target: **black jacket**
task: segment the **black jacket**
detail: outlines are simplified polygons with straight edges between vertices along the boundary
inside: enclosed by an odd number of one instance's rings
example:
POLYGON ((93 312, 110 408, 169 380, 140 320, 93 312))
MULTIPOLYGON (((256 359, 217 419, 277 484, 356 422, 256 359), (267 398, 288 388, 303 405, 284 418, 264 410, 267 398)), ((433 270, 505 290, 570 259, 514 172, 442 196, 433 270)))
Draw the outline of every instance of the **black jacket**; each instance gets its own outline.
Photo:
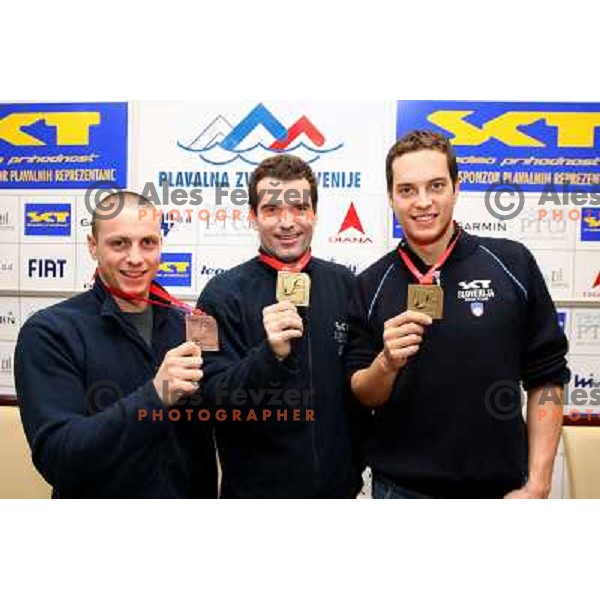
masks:
MULTIPOLYGON (((526 428, 522 415, 520 384, 527 390, 550 383, 565 384, 571 377, 566 365, 567 340, 560 328, 555 308, 534 258, 522 244, 506 240, 481 238, 463 232, 454 253, 441 271, 441 283, 445 295, 443 319, 427 329, 420 350, 401 371, 395 382, 389 402, 373 412, 373 429, 367 441, 367 459, 375 474, 422 494, 445 497, 501 497, 507 492, 522 486, 528 475, 528 454, 526 428)), ((408 284, 417 283, 394 249, 357 278, 350 309, 350 336, 347 355, 348 376, 370 364, 383 347, 382 336, 385 321, 406 310, 408 284)), ((429 270, 404 243, 405 248, 421 272, 429 270)))
POLYGON ((208 427, 198 422, 173 422, 166 418, 152 381, 167 351, 181 344, 185 339, 183 318, 178 311, 160 307, 154 307, 153 348, 147 345, 97 278, 93 289, 34 314, 21 329, 15 351, 15 381, 20 411, 35 466, 54 489, 53 497, 70 498, 154 498, 217 497, 216 463, 212 433, 208 427), (153 411, 163 412, 163 419, 152 421, 153 411), (140 418, 140 410, 146 410, 148 417, 140 418))
POLYGON ((299 309, 305 325, 304 337, 293 342, 292 354, 283 362, 279 362, 268 346, 262 320, 262 308, 276 303, 276 271, 255 258, 211 280, 199 299, 199 306, 217 318, 221 340, 221 352, 205 354, 205 397, 208 404, 228 417, 216 424, 217 443, 223 472, 222 497, 264 497, 271 498, 350 497, 360 490, 360 470, 353 454, 350 418, 351 400, 345 381, 342 357, 347 331, 347 308, 352 276, 346 269, 314 258, 305 270, 311 277, 311 306, 299 309), (293 410, 298 410, 302 418, 298 422, 293 420, 293 410), (287 411, 287 419, 277 419, 278 411, 287 411), (314 411, 314 421, 306 420, 307 411, 314 411), (234 421, 234 410, 241 419, 234 421), (258 420, 249 420, 254 413, 258 420))

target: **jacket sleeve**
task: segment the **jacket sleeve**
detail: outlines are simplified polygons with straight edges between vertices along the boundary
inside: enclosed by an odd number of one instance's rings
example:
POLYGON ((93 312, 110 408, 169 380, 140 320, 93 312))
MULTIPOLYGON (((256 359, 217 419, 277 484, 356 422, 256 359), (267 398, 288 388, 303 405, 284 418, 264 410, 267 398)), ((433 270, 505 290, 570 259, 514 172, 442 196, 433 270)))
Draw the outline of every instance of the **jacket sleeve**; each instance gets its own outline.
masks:
POLYGON ((359 277, 354 279, 352 288, 348 314, 349 332, 345 356, 346 373, 349 380, 355 372, 369 367, 383 348, 382 333, 378 335, 369 320, 368 296, 364 279, 359 277))
MULTIPOLYGON (((244 334, 246 327, 244 323, 245 306, 242 301, 238 302, 236 294, 232 290, 220 277, 216 277, 206 286, 197 303, 198 308, 215 317, 218 323, 220 348, 219 352, 205 353, 204 358, 204 395, 211 405, 217 408, 232 409, 230 408, 244 409, 244 403, 237 391, 258 390, 277 387, 300 374, 299 364, 293 352, 286 360, 280 361, 271 350, 265 335, 263 340, 257 345, 251 346, 244 334)), ((251 325, 262 328, 262 322, 251 325)))
POLYGON ((52 326, 40 317, 26 323, 20 331, 15 352, 15 382, 19 406, 26 435, 32 451, 33 463, 47 481, 56 488, 84 485, 88 482, 110 478, 114 468, 151 444, 165 431, 166 422, 154 421, 150 418, 141 419, 138 411, 145 410, 151 418, 152 410, 162 408, 152 380, 124 398, 115 382, 105 381, 86 389, 81 356, 77 356, 62 337, 57 326, 52 326), (98 410, 101 405, 107 405, 104 410, 90 415, 90 409, 98 410))
POLYGON ((568 341, 559 324, 557 313, 542 274, 533 256, 529 250, 525 249, 529 279, 527 303, 527 316, 524 343, 523 359, 521 371, 524 389, 528 390, 549 384, 564 385, 570 381, 570 372, 567 366, 568 341))

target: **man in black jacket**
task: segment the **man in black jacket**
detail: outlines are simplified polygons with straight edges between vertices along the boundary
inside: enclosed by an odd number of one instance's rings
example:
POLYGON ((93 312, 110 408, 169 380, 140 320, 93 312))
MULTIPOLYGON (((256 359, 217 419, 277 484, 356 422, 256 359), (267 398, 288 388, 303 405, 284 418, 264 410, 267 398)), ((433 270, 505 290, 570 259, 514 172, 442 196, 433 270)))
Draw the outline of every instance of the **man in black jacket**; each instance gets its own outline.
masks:
POLYGON ((310 250, 318 199, 316 179, 310 167, 300 159, 284 154, 265 160, 253 173, 249 186, 251 211, 261 244, 259 256, 211 280, 199 298, 199 306, 218 320, 221 346, 220 352, 205 356, 205 397, 217 412, 216 436, 223 473, 221 496, 227 498, 353 497, 360 490, 360 468, 354 458, 350 421, 351 405, 343 369, 342 357, 347 331, 347 308, 352 276, 345 268, 312 257, 310 250))
POLYGON ((151 202, 136 194, 125 192, 106 197, 93 215, 89 249, 98 266, 93 289, 35 314, 21 328, 15 354, 15 381, 20 410, 34 465, 53 487, 53 498, 154 498, 217 497, 216 459, 211 431, 200 423, 176 422, 168 418, 168 410, 182 394, 189 395, 196 391, 203 376, 201 352, 195 344, 185 342, 185 328, 181 308, 153 279, 160 265, 161 245, 160 222, 152 216, 151 202), (122 210, 110 218, 102 218, 102 212, 121 203, 122 210))
POLYGON ((550 492, 553 464, 561 430, 563 386, 571 377, 566 365, 567 341, 559 326, 555 308, 534 258, 522 244, 507 240, 479 238, 462 232, 452 217, 458 194, 457 158, 447 138, 433 132, 419 131, 407 135, 393 146, 387 157, 387 178, 390 203, 403 229, 404 237, 397 249, 385 256, 358 277, 351 304, 347 367, 352 389, 362 404, 372 409, 374 426, 367 444, 367 459, 373 470, 373 493, 376 498, 470 497, 546 498, 550 492), (523 421, 520 388, 522 383, 528 395, 527 424, 523 421))

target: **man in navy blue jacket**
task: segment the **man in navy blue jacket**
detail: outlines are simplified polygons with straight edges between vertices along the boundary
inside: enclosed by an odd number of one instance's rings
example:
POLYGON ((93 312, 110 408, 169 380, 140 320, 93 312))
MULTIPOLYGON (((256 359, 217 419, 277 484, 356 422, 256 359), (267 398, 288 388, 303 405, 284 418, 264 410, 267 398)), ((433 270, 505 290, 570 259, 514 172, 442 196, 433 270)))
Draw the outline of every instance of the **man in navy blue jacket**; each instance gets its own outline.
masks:
POLYGON ((373 495, 377 498, 470 497, 546 498, 550 490, 554 459, 560 435, 563 387, 571 377, 566 364, 567 343, 543 278, 531 253, 521 244, 507 240, 480 238, 466 234, 452 219, 458 192, 458 168, 455 154, 447 138, 433 132, 419 131, 406 135, 393 146, 387 157, 387 179, 390 202, 405 235, 398 247, 358 276, 351 304, 347 367, 352 389, 362 404, 373 410, 373 430, 367 442, 367 459, 373 470, 373 495), (523 421, 520 391, 521 383, 527 392, 527 424, 523 421))
POLYGON ((160 264, 161 246, 160 221, 152 216, 151 202, 136 194, 125 192, 106 197, 93 215, 89 249, 98 266, 93 289, 35 314, 21 328, 15 354, 15 378, 20 411, 35 466, 53 487, 53 498, 154 498, 217 497, 216 461, 211 431, 200 423, 169 420, 167 411, 183 395, 188 396, 197 391, 203 376, 201 352, 194 343, 185 343, 184 319, 165 291, 153 281, 160 264), (123 210, 109 219, 98 217, 98 210, 104 210, 121 201, 123 210))
POLYGON ((249 188, 250 206, 261 244, 259 256, 211 280, 199 298, 199 306, 217 318, 222 349, 205 357, 205 396, 217 412, 216 436, 223 475, 221 495, 226 498, 346 498, 356 496, 361 484, 360 469, 354 453, 351 431, 351 401, 344 374, 342 357, 347 331, 347 311, 352 275, 344 268, 313 257, 310 250, 318 198, 316 178, 307 164, 293 156, 279 155, 262 162, 252 175, 249 188))

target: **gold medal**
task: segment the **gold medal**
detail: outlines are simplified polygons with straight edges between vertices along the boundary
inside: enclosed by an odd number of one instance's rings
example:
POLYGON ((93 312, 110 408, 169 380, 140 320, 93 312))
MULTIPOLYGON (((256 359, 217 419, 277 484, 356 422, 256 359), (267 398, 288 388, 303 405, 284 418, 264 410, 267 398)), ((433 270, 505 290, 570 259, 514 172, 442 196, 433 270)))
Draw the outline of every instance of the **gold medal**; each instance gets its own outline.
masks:
POLYGON ((310 286, 311 282, 308 274, 300 272, 278 271, 277 284, 277 302, 288 301, 297 306, 309 306, 310 302, 310 286))
POLYGON ((219 351, 219 347, 218 326, 215 318, 208 315, 204 315, 186 314, 186 335, 187 341, 191 341, 198 345, 203 352, 214 352, 219 351))
POLYGON ((408 310, 419 312, 427 315, 435 320, 439 320, 443 319, 444 294, 442 288, 437 285, 414 285, 412 284, 408 286, 408 297, 407 306, 408 310))

